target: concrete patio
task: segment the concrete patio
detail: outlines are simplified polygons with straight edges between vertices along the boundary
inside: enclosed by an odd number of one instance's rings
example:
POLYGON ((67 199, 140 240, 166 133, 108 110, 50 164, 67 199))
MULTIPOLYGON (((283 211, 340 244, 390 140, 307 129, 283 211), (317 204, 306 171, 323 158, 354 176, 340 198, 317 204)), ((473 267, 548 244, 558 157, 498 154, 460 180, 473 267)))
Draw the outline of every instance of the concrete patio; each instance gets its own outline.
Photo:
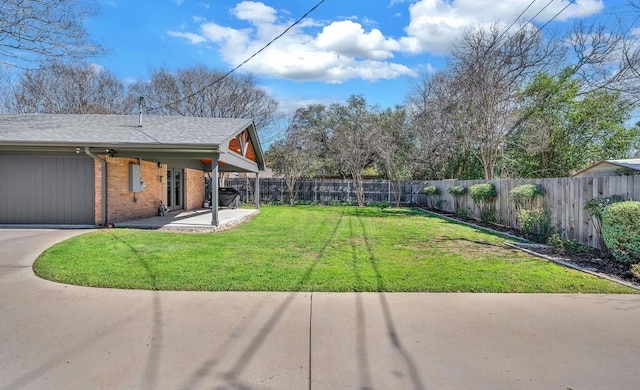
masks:
POLYGON ((116 227, 122 227, 144 229, 156 229, 182 231, 203 231, 201 232, 226 230, 250 219, 258 213, 259 209, 240 208, 234 209, 222 208, 218 210, 219 216, 219 227, 211 226, 212 213, 210 209, 171 212, 165 216, 158 216, 121 222, 115 224, 116 227))

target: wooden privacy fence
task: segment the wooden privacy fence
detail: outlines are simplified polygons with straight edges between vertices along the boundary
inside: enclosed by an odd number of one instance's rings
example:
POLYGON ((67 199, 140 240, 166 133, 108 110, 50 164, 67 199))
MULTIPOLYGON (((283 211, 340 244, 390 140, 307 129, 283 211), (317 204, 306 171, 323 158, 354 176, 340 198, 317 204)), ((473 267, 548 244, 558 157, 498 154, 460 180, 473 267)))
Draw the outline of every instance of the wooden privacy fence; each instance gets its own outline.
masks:
MULTIPOLYGON (((499 223, 510 228, 518 228, 516 206, 509 196, 509 192, 515 187, 525 184, 539 184, 545 189, 545 195, 537 198, 535 207, 544 208, 551 212, 553 224, 564 238, 601 249, 602 243, 596 225, 584 208, 587 202, 592 199, 614 195, 619 195, 632 200, 640 200, 640 174, 631 176, 614 176, 575 178, 517 179, 475 180, 409 181, 400 183, 402 205, 429 205, 447 212, 455 212, 455 200, 447 191, 450 186, 458 185, 467 188, 474 184, 489 182, 494 183, 498 196, 495 204, 496 216, 499 223), (439 187, 440 195, 428 198, 422 191, 426 185, 439 187)), ((351 180, 317 180, 300 180, 297 185, 298 191, 296 200, 316 202, 326 204, 332 202, 352 202, 356 200, 351 180)), ((288 194, 286 185, 283 179, 260 179, 260 202, 277 201, 288 203, 288 194)), ((393 202, 395 198, 390 181, 368 180, 364 182, 365 202, 393 202)), ((245 202, 252 202, 254 195, 254 179, 227 179, 227 186, 233 187, 240 191, 245 202)), ((458 207, 467 209, 474 218, 479 218, 480 210, 467 193, 458 199, 458 207)))

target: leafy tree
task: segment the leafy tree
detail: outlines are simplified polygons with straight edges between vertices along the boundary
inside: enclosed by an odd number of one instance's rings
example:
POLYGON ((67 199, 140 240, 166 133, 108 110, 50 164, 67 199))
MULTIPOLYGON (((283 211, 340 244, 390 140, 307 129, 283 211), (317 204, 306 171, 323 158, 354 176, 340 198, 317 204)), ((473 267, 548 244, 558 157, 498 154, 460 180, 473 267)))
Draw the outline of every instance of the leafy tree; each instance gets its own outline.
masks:
POLYGON ((505 169, 509 176, 522 177, 563 177, 594 162, 605 159, 630 157, 640 137, 640 133, 637 128, 627 128, 624 124, 629 117, 629 105, 622 99, 619 92, 603 90, 594 90, 581 95, 579 78, 574 77, 572 68, 567 68, 555 76, 544 73, 538 74, 522 93, 522 111, 526 118, 510 138, 505 160, 505 169))
POLYGON ((88 39, 88 35, 83 25, 83 21, 97 13, 97 7, 94 1, 76 0, 3 0, 0 4, 0 64, 23 68, 31 68, 43 60, 75 60, 103 53, 102 48, 88 39))
POLYGON ((56 62, 51 62, 36 70, 23 71, 17 83, 9 94, 8 110, 12 112, 25 113, 53 113, 76 114, 119 114, 125 112, 125 90, 123 84, 111 73, 103 69, 90 64, 72 64, 56 62))

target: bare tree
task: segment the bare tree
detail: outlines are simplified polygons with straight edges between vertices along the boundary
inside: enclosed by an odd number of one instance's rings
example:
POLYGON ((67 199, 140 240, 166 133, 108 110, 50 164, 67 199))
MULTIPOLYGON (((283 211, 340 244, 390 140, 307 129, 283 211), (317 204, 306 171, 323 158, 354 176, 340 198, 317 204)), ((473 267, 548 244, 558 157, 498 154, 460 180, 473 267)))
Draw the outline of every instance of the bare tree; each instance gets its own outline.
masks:
POLYGON ((459 92, 455 89, 452 78, 448 72, 445 71, 431 75, 425 75, 414 85, 407 96, 405 105, 408 117, 407 125, 414 141, 415 153, 413 157, 415 162, 414 177, 421 177, 427 179, 446 179, 450 178, 469 179, 477 178, 478 174, 482 169, 478 169, 479 163, 470 157, 471 140, 467 137, 463 123, 457 116, 457 100, 459 92))
POLYGON ((125 92, 123 84, 110 72, 91 64, 84 64, 78 65, 53 62, 37 70, 23 72, 13 90, 9 111, 23 113, 108 114, 118 114, 124 112, 125 92))
POLYGON ((448 109, 472 145, 470 152, 482 163, 484 179, 493 179, 495 172, 496 164, 501 154, 506 137, 517 127, 522 119, 519 115, 515 102, 519 88, 537 73, 556 63, 558 53, 556 45, 544 40, 540 31, 530 28, 522 28, 511 34, 494 25, 490 28, 481 28, 467 32, 461 42, 454 50, 448 66, 452 75, 452 89, 455 93, 454 103, 448 109))
POLYGON ((88 35, 83 25, 84 20, 97 13, 97 7, 94 1, 76 0, 1 0, 0 5, 0 64, 8 65, 22 68, 32 68, 44 59, 50 60, 61 59, 78 59, 103 53, 102 48, 88 39, 88 35))
POLYGON ((372 146, 376 135, 374 118, 363 96, 351 96, 348 100, 347 105, 335 104, 330 107, 332 133, 328 142, 330 154, 344 174, 351 177, 353 181, 357 206, 364 206, 364 196, 362 170, 374 162, 375 150, 372 146))
POLYGON ((312 131, 305 127, 301 127, 297 126, 297 118, 293 117, 283 137, 272 144, 267 152, 268 165, 278 174, 283 176, 287 187, 289 204, 293 205, 298 193, 297 183, 301 178, 313 176, 320 165, 320 161, 316 156, 317 147, 314 143, 312 131))
POLYGON ((136 107, 139 96, 144 96, 147 107, 152 108, 152 113, 158 114, 226 118, 252 118, 259 129, 266 127, 276 120, 277 102, 267 94, 265 90, 257 86, 255 79, 251 74, 239 76, 231 75, 223 78, 224 72, 214 70, 201 66, 197 66, 172 73, 165 69, 156 70, 152 74, 149 81, 135 83, 129 87, 129 106, 136 107))
POLYGON ((388 109, 378 113, 375 119, 375 125, 374 130, 376 133, 372 141, 372 145, 376 154, 377 164, 390 182, 391 192, 394 196, 394 202, 397 208, 401 200, 401 181, 406 180, 411 178, 411 164, 414 145, 405 122, 406 116, 405 110, 401 107, 397 107, 394 109, 388 109))

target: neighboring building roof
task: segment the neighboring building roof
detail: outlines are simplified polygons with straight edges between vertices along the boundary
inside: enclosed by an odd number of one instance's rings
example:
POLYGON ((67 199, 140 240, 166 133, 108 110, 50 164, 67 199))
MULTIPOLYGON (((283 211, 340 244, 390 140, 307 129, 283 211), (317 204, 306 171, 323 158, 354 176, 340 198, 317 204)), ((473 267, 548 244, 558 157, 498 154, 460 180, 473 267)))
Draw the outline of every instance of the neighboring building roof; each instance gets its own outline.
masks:
POLYGON ((222 162, 247 170, 254 171, 238 158, 237 154, 229 149, 230 142, 236 143, 235 138, 246 131, 255 155, 256 163, 260 169, 264 169, 264 157, 255 127, 251 119, 177 116, 129 115, 73 114, 1 114, 0 119, 0 149, 39 148, 57 148, 80 147, 117 149, 119 157, 131 154, 141 157, 158 158, 157 150, 172 158, 198 158, 194 152, 205 151, 199 158, 210 158, 212 152, 220 152, 222 162))
POLYGON ((574 177, 589 177, 598 176, 617 175, 621 175, 624 170, 638 171, 640 174, 640 159, 622 159, 620 160, 605 160, 597 163, 572 175, 574 177))

